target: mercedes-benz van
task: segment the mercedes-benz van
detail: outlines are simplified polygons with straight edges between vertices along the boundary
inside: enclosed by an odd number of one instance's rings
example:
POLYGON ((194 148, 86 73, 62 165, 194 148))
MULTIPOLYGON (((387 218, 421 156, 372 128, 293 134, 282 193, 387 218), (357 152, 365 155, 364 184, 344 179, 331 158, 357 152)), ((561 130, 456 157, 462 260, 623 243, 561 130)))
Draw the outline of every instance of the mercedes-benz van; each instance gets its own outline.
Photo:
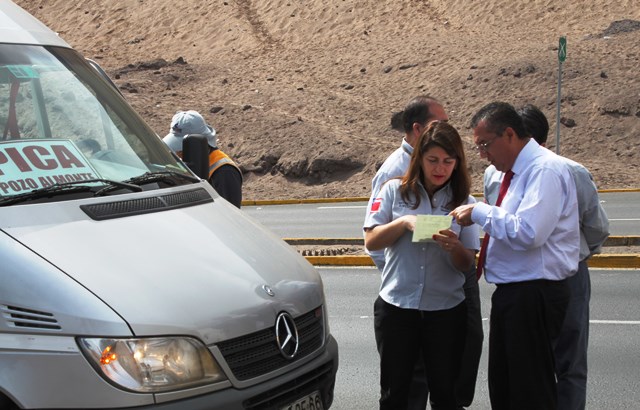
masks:
POLYGON ((155 132, 133 111, 114 86, 61 38, 10 0, 1 0, 0 11, 0 409, 116 408, 207 409, 327 409, 331 406, 338 363, 338 347, 329 330, 323 285, 316 270, 286 243, 219 196, 212 187, 169 150, 155 132))

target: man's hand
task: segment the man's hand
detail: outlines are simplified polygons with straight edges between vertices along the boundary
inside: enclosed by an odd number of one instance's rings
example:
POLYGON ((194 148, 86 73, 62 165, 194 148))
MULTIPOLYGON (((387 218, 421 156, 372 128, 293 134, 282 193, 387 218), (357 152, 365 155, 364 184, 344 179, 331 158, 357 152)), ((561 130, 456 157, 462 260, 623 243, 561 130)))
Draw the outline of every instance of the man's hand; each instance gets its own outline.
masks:
POLYGON ((454 217, 457 223, 462 226, 469 226, 473 224, 471 217, 472 211, 476 204, 474 203, 472 204, 462 205, 458 207, 451 211, 449 215, 454 217))

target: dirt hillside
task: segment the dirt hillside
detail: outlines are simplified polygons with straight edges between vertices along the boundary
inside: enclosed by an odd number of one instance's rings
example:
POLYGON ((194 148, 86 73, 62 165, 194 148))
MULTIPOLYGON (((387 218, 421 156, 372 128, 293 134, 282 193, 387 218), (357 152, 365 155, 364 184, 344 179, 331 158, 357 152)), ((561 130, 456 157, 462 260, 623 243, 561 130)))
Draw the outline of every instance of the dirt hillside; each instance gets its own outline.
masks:
POLYGON ((585 1, 533 0, 519 4, 510 0, 464 1, 438 0, 226 0, 207 1, 183 0, 86 0, 78 3, 65 0, 19 0, 15 1, 44 22, 86 56, 99 62, 160 137, 166 135, 174 111, 196 109, 217 129, 221 148, 240 163, 245 173, 244 199, 369 196, 371 178, 382 161, 400 144, 401 135, 389 128, 390 116, 415 95, 428 94, 440 99, 466 141, 474 191, 481 191, 482 173, 487 164, 473 152, 469 119, 479 107, 493 100, 507 101, 517 106, 532 102, 543 109, 551 122, 550 148, 555 150, 558 79, 558 37, 567 37, 567 58, 562 67, 560 153, 586 165, 592 172, 600 189, 640 187, 640 10, 636 0, 601 0, 585 1))

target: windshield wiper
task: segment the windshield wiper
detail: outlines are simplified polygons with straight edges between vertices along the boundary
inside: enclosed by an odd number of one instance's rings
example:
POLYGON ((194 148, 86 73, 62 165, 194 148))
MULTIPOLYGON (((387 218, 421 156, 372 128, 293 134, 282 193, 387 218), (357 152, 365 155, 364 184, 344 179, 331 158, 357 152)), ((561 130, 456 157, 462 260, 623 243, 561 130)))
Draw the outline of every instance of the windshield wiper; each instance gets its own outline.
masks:
MULTIPOLYGON (((173 171, 159 171, 155 172, 147 172, 135 177, 122 181, 122 183, 129 184, 140 187, 142 185, 157 182, 163 182, 173 186, 177 185, 176 179, 182 179, 191 182, 200 182, 200 179, 191 175, 181 173, 173 171)), ((96 192, 95 195, 100 196, 117 188, 113 186, 107 186, 96 192)))
POLYGON ((200 182, 200 179, 191 175, 173 171, 159 171, 155 172, 147 172, 141 175, 137 176, 124 181, 125 182, 135 184, 141 184, 157 182, 164 182, 176 185, 175 184, 175 179, 180 179, 185 180, 191 182, 200 182))
POLYGON ((8 197, 0 198, 0 206, 10 205, 29 200, 71 193, 93 191, 95 196, 101 191, 107 189, 111 190, 121 188, 127 189, 133 192, 138 192, 143 191, 141 187, 134 184, 106 179, 98 178, 59 183, 20 194, 8 197), (96 186, 85 185, 89 183, 103 183, 108 186, 100 189, 96 193, 96 186))

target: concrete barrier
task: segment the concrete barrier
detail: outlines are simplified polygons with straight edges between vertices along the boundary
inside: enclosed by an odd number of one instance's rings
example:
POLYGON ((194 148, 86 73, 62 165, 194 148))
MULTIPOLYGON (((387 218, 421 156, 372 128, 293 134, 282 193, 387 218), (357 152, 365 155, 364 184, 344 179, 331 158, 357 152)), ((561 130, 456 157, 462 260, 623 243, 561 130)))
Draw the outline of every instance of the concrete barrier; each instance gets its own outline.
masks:
MULTIPOLYGON (((589 261, 589 266, 596 268, 640 269, 640 254, 599 254, 592 257, 589 261)), ((335 256, 304 256, 310 263, 316 266, 374 266, 373 262, 368 255, 337 255, 335 256)), ((242 206, 256 206, 317 203, 362 202, 368 202, 369 197, 354 197, 352 198, 322 198, 300 199, 268 200, 242 200, 242 206)), ((290 238, 284 240, 291 245, 316 245, 320 246, 343 245, 350 245, 363 246, 363 238, 290 238)), ((640 246, 640 236, 611 236, 605 243, 604 247, 619 246, 640 246)), ((639 187, 629 189, 614 189, 598 190, 599 193, 634 192, 640 192, 639 187)), ((472 193, 476 197, 482 197, 482 193, 472 193)))
MULTIPOLYGON (((364 246, 364 240, 361 236, 356 238, 284 238, 285 241, 291 245, 316 245, 321 246, 344 245, 349 245, 364 246)), ((625 236, 609 236, 603 245, 603 247, 614 247, 625 246, 629 247, 634 246, 640 246, 640 236, 630 235, 625 236)), ((480 236, 480 240, 482 241, 484 236, 480 236)))
MULTIPOLYGON (((633 269, 640 269, 640 254, 598 254, 590 258, 588 262, 589 267, 598 268, 633 269)), ((310 263, 316 266, 375 266, 369 255, 364 254, 362 255, 345 255, 323 256, 304 256, 310 263)), ((364 242, 363 238, 286 238, 285 241, 293 246, 304 246, 308 245, 325 246, 347 245, 356 246, 364 246, 364 242)), ((640 236, 610 236, 604 244, 605 247, 634 246, 640 246, 640 236)))

